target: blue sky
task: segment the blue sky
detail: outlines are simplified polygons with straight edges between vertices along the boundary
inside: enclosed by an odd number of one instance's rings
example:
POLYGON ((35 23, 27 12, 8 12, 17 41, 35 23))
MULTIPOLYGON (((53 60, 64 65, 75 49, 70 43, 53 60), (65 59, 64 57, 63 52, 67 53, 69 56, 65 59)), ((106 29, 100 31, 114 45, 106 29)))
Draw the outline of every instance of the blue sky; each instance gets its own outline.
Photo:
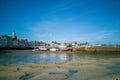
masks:
POLYGON ((74 41, 81 42, 100 43, 120 43, 120 0, 0 0, 0 35, 6 34, 11 35, 11 31, 15 30, 19 39, 20 38, 31 40, 36 40, 49 42, 53 41, 64 42, 69 42, 74 41))

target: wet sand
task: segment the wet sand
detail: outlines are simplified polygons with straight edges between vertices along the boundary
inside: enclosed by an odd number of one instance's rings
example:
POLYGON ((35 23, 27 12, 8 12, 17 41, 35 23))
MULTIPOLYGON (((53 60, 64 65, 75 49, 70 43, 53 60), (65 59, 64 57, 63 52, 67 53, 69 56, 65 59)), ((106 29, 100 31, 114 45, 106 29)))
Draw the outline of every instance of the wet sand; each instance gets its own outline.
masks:
POLYGON ((111 58, 107 59, 107 58, 105 59, 94 59, 79 61, 71 61, 67 62, 61 61, 57 61, 54 63, 43 62, 40 64, 31 63, 27 63, 21 62, 17 64, 4 65, 0 65, 0 80, 120 80, 120 58, 111 58))

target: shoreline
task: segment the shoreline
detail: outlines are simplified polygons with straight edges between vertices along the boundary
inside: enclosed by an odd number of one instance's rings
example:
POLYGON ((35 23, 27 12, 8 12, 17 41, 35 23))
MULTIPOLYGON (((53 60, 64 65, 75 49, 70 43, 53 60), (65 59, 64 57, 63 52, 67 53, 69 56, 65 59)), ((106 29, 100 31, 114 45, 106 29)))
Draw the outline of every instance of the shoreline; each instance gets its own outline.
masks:
MULTIPOLYGON (((73 46, 72 49, 72 51, 120 51, 120 46, 73 46)), ((14 48, 15 47, 11 48, 7 48, 3 47, 2 49, 0 46, 0 50, 26 50, 35 49, 33 47, 29 47, 21 48, 18 47, 14 48)), ((47 46, 46 47, 48 50, 53 47, 47 47, 47 46)))
POLYGON ((67 52, 63 52, 55 51, 57 52, 51 51, 38 51, 40 50, 36 51, 32 51, 32 49, 28 49, 22 50, 16 49, 18 50, 0 50, 0 54, 9 53, 16 53, 27 54, 31 53, 29 54, 36 54, 49 53, 47 54, 53 53, 60 54, 58 53, 67 54, 82 54, 95 55, 104 54, 102 55, 106 54, 104 55, 111 55, 109 54, 117 55, 115 54, 120 55, 120 51, 84 51, 86 50, 82 51, 77 51, 67 52))
POLYGON ((42 51, 38 50, 36 51, 32 51, 33 48, 14 48, 4 49, 0 49, 0 53, 34 53, 38 54, 45 53, 61 53, 76 54, 95 54, 93 55, 100 54, 120 54, 120 47, 114 46, 86 46, 88 47, 84 46, 76 46, 75 48, 74 46, 72 52, 67 52, 53 51, 42 51))

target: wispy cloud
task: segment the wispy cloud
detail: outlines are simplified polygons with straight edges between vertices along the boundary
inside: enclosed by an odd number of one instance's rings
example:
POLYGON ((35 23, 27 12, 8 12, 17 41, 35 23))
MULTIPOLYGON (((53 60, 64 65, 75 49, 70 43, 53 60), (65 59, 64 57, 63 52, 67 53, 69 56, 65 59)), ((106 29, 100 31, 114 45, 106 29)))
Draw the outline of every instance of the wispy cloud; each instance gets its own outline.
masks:
POLYGON ((61 26, 56 26, 59 24, 55 21, 51 21, 45 20, 43 21, 42 21, 31 24, 28 25, 29 31, 30 34, 32 39, 33 39, 33 36, 35 40, 41 40, 45 41, 50 42, 54 40, 58 41, 59 42, 69 42, 73 41, 84 42, 88 42, 92 43, 99 42, 97 43, 107 42, 107 40, 113 42, 111 41, 115 39, 111 39, 114 38, 114 35, 119 34, 120 34, 120 30, 114 30, 106 31, 108 30, 102 31, 100 31, 91 33, 85 32, 84 34, 72 33, 69 34, 69 31, 63 32, 60 31, 62 30, 58 30, 61 28, 56 29, 56 27, 60 27, 61 26))
MULTIPOLYGON (((75 38, 75 40, 81 42, 86 42, 84 41, 94 43, 98 42, 96 43, 109 42, 115 42, 114 39, 113 39, 116 34, 120 34, 120 31, 118 30, 113 30, 109 31, 101 31, 93 33, 88 33, 83 36, 75 38)), ((120 41, 115 41, 118 42, 120 41)))
POLYGON ((85 5, 89 3, 89 0, 88 1, 84 1, 72 0, 62 0, 64 1, 60 3, 55 5, 55 7, 54 5, 52 9, 51 7, 51 11, 47 14, 52 14, 62 11, 60 12, 70 9, 76 9, 78 7, 85 5))
POLYGON ((28 29, 31 36, 31 39, 38 40, 43 40, 48 42, 49 41, 53 39, 54 39, 54 37, 51 31, 52 28, 53 30, 56 25, 57 24, 53 21, 43 20, 45 21, 39 21, 35 23, 26 25, 28 26, 28 29))

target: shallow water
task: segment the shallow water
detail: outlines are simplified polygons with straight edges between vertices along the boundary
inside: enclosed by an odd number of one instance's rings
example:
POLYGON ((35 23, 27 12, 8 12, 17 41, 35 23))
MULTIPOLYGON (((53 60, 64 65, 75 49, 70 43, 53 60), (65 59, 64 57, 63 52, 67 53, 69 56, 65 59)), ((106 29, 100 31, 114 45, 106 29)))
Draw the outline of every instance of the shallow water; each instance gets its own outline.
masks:
POLYGON ((22 62, 29 62, 36 63, 40 63, 44 61, 53 63, 57 61, 68 61, 81 60, 88 59, 88 57, 86 56, 80 56, 68 54, 63 54, 53 53, 47 54, 49 53, 35 54, 31 54, 33 53, 28 54, 27 52, 27 54, 13 53, 6 53, 4 54, 0 54, 0 64, 10 64, 22 62))
POLYGON ((36 63, 40 63, 44 61, 54 63, 57 61, 76 61, 81 60, 96 59, 101 59, 101 58, 105 59, 108 58, 106 59, 112 58, 116 58, 114 57, 119 58, 120 56, 120 55, 115 56, 117 55, 100 55, 102 54, 98 55, 100 54, 94 55, 83 54, 75 53, 77 54, 62 53, 46 53, 44 52, 39 54, 33 53, 32 54, 32 50, 30 53, 24 53, 24 51, 22 51, 22 54, 18 52, 17 54, 17 52, 13 53, 8 53, 10 52, 6 53, 0 54, 0 64, 4 64, 7 65, 21 62, 25 62, 36 63))

